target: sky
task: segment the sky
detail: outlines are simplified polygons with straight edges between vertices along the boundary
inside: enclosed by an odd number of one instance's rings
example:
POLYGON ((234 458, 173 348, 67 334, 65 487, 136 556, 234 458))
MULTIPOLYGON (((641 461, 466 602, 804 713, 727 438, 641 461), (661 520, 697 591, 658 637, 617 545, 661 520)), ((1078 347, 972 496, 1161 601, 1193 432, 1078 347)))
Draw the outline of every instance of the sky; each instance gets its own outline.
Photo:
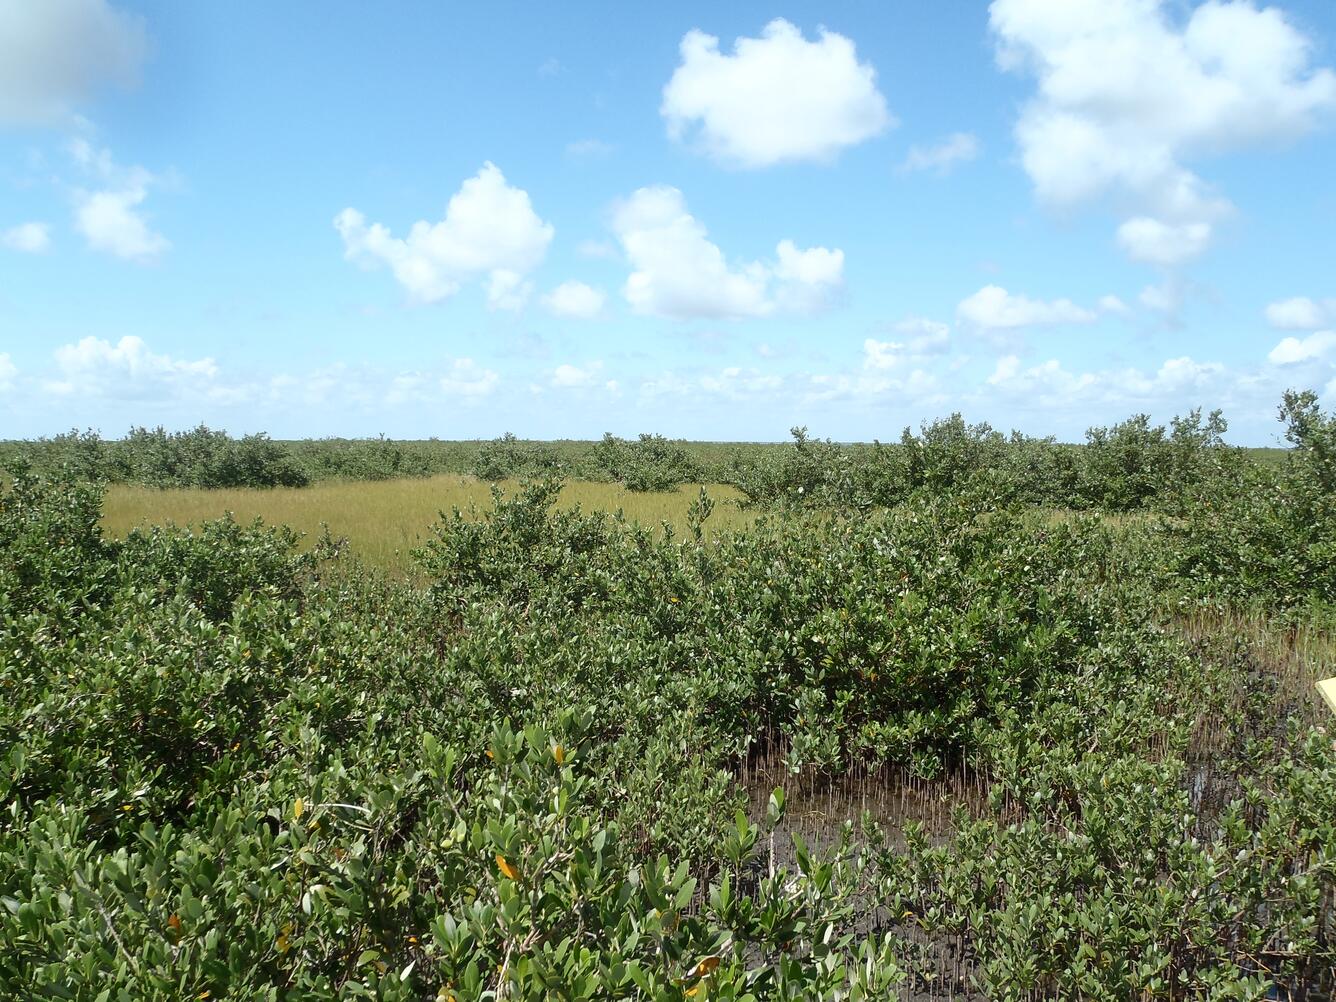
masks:
POLYGON ((1142 411, 1163 422, 1194 407, 1223 408, 1234 443, 1274 445, 1281 392, 1311 387, 1329 408, 1336 394, 1336 7, 1329 1, 1031 0, 754 4, 315 2, 180 3, 175 0, 0 0, 0 439, 91 428, 116 437, 133 426, 211 427, 283 437, 596 438, 606 431, 716 440, 779 440, 795 425, 837 440, 895 439, 904 427, 949 414, 1065 441, 1142 411))

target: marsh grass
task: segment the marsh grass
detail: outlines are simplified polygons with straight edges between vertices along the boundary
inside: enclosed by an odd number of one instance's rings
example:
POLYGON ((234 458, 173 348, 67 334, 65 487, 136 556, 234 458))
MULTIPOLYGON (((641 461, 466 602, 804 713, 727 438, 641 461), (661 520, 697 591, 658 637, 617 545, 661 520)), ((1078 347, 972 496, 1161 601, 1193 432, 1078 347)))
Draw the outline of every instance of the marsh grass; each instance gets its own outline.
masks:
MULTIPOLYGON (((411 567, 410 552, 430 538, 430 525, 451 508, 487 510, 492 505, 491 484, 458 474, 372 482, 325 482, 304 488, 242 489, 158 489, 129 485, 110 485, 104 501, 103 526, 112 536, 123 537, 135 528, 172 523, 180 526, 193 525, 231 513, 239 522, 261 518, 268 524, 286 524, 305 534, 303 545, 310 546, 320 535, 324 523, 335 537, 346 537, 353 553, 366 563, 395 574, 407 573, 411 567)), ((687 530, 687 506, 699 496, 700 485, 684 485, 673 491, 634 493, 617 484, 570 480, 563 487, 557 506, 565 508, 579 506, 586 511, 623 511, 628 520, 651 526, 669 523, 679 535, 687 530)), ((728 485, 706 485, 707 492, 717 503, 705 530, 714 531, 744 527, 756 517, 737 506, 742 494, 728 485)), ((519 484, 505 481, 500 486, 509 496, 519 484)))

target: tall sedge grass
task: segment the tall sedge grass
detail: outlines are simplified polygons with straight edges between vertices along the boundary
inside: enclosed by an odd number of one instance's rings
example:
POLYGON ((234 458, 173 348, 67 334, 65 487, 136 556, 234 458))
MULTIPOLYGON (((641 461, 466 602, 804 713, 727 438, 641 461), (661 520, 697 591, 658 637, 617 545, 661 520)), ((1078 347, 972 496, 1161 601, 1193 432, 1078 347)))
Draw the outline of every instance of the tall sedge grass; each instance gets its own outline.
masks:
MULTIPOLYGON (((326 482, 303 488, 245 489, 157 489, 126 485, 111 485, 104 501, 103 527, 112 535, 123 536, 136 527, 165 524, 192 525, 231 513, 240 521, 261 517, 268 524, 287 524, 306 534, 307 545, 320 534, 324 522, 335 537, 347 537, 351 550, 367 563, 398 574, 411 569, 410 551, 430 538, 430 525, 453 507, 487 509, 491 504, 490 484, 458 475, 442 475, 428 478, 370 482, 326 482)), ((584 511, 623 511, 627 519, 655 527, 667 521, 679 534, 686 531, 686 508, 699 494, 700 485, 684 485, 673 492, 633 493, 616 484, 572 481, 564 485, 558 505, 567 508, 579 505, 584 511)), ((718 502, 706 526, 707 531, 743 527, 755 517, 737 506, 740 493, 728 485, 706 485, 707 493, 718 502)), ((506 481, 500 485, 509 495, 518 484, 506 481)))

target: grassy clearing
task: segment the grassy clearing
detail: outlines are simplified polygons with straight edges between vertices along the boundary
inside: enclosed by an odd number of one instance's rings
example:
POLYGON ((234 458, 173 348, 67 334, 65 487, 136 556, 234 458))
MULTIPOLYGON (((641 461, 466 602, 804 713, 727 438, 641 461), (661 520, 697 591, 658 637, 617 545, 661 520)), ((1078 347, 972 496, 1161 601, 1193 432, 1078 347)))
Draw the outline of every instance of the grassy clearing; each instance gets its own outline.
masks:
MULTIPOLYGON (((193 525, 231 513, 243 522, 259 517, 269 524, 287 524, 305 533, 309 545, 327 522, 333 535, 347 537, 353 552, 368 563, 396 573, 408 569, 409 552, 430 537, 429 527, 443 510, 491 507, 490 485, 471 477, 441 476, 374 482, 331 482, 304 488, 245 489, 157 489, 128 485, 111 485, 105 498, 103 528, 114 536, 124 537, 132 528, 164 524, 193 525)), ((687 506, 698 496, 700 485, 685 485, 672 492, 634 493, 616 484, 576 481, 564 485, 558 507, 580 506, 584 511, 623 511, 629 520, 648 525, 671 524, 677 532, 685 531, 687 506)), ((736 505, 741 493, 728 485, 707 485, 708 494, 718 502, 707 529, 741 528, 756 517, 736 505)), ((518 485, 504 481, 500 486, 509 495, 518 485)))

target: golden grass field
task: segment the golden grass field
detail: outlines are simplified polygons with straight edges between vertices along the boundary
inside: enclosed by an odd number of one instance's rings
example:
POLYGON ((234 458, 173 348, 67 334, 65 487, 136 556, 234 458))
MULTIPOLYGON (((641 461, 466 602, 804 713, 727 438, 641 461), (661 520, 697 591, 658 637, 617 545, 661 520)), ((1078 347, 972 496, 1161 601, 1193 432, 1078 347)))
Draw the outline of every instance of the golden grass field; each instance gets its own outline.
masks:
MULTIPOLYGON (((136 527, 172 523, 183 526, 221 517, 229 511, 241 522, 260 517, 268 524, 286 524, 306 534, 308 544, 320 535, 322 523, 327 523, 333 535, 347 537, 351 550, 367 563, 400 574, 410 568, 410 551, 430 538, 430 525, 455 506, 467 511, 472 504, 483 510, 491 506, 490 484, 459 475, 441 475, 436 477, 373 482, 326 482, 303 488, 249 489, 158 489, 129 485, 112 485, 105 496, 103 526, 112 535, 123 536, 136 527)), ((687 506, 698 496, 700 485, 684 485, 674 492, 635 494, 616 484, 574 481, 564 485, 558 507, 580 506, 584 511, 623 511, 628 519, 654 527, 667 520, 679 534, 685 531, 687 506)), ((727 485, 706 485, 707 493, 717 502, 706 531, 741 527, 756 517, 738 507, 739 492, 727 485)), ((519 485, 504 481, 500 486, 509 495, 519 485)))

